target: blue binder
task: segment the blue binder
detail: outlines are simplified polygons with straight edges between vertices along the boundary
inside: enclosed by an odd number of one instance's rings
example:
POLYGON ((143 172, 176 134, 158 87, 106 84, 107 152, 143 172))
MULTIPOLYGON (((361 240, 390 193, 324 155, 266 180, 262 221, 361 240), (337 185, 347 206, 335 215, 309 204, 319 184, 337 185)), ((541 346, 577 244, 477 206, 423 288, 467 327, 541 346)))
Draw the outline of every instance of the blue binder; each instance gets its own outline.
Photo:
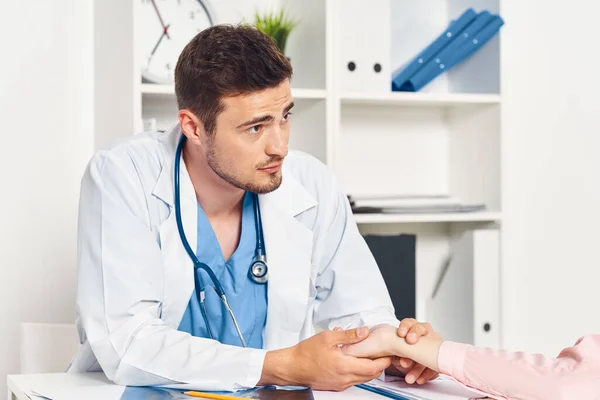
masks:
POLYGON ((402 91, 415 92, 420 90, 438 76, 443 73, 449 70, 472 55, 496 34, 504 23, 501 17, 493 15, 484 10, 469 26, 465 28, 464 32, 439 53, 438 56, 421 69, 408 80, 403 83, 399 90, 402 91))
POLYGON ((448 60, 446 67, 448 69, 463 61, 469 57, 482 47, 486 43, 497 34, 500 29, 504 24, 504 20, 499 16, 495 15, 490 22, 486 25, 468 41, 461 45, 454 53, 454 57, 448 60))
POLYGON ((469 24, 477 17, 477 13, 470 7, 459 17, 451 22, 445 31, 439 36, 400 71, 392 78, 392 90, 398 91, 403 83, 412 77, 422 66, 427 64, 430 60, 450 42, 469 24))
POLYGON ((459 36, 458 36, 440 51, 437 56, 433 60, 434 65, 431 63, 427 64, 433 66, 441 64, 449 65, 447 61, 454 57, 456 51, 465 43, 478 33, 489 23, 493 20, 495 16, 485 9, 484 11, 480 12, 476 18, 463 30, 459 36))

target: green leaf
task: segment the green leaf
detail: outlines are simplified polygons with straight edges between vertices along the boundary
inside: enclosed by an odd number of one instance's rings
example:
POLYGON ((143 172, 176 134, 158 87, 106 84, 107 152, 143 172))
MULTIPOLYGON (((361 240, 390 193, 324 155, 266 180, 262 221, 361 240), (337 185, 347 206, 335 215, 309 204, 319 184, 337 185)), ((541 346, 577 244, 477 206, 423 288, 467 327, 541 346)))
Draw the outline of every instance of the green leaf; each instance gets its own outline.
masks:
POLYGON ((278 46, 282 53, 285 53, 285 49, 288 38, 292 30, 298 25, 299 21, 288 16, 283 8, 277 13, 273 12, 273 11, 261 14, 256 10, 254 17, 254 26, 262 32, 272 37, 276 44, 278 46))

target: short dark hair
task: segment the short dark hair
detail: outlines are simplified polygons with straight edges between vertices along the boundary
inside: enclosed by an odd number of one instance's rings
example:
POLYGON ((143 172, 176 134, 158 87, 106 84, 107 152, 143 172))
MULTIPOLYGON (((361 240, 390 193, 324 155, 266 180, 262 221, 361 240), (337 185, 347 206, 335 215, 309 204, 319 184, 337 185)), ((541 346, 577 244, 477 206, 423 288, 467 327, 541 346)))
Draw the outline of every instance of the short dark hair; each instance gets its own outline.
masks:
POLYGON ((210 27, 197 34, 186 46, 179 57, 175 71, 175 91, 179 109, 189 109, 203 122, 205 131, 210 135, 215 132, 217 115, 225 108, 221 100, 224 96, 236 96, 275 87, 291 77, 293 71, 290 62, 279 49, 274 40, 254 27, 242 25, 235 26, 222 24, 210 27))

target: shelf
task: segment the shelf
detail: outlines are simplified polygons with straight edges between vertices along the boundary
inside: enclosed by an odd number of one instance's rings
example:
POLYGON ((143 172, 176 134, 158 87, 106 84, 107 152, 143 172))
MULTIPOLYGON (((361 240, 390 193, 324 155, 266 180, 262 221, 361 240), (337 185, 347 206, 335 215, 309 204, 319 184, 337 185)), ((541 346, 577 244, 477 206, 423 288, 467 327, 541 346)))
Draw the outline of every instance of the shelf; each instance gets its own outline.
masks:
POLYGON ((476 212, 468 213, 464 213, 445 213, 423 214, 354 214, 354 218, 357 224, 369 224, 392 223, 433 223, 456 222, 501 222, 501 212, 476 212))
POLYGON ((296 99, 326 99, 326 91, 322 89, 310 89, 296 88, 292 88, 292 96, 296 99))
MULTIPOLYGON (((174 97, 174 85, 148 84, 141 84, 141 91, 143 95, 155 95, 170 96, 174 97)), ((296 88, 292 88, 292 96, 296 99, 313 99, 318 100, 326 98, 326 91, 322 89, 312 89, 296 88)))
POLYGON ((174 96, 174 85, 156 84, 141 84, 141 90, 142 94, 151 94, 155 95, 157 94, 174 96))
POLYGON ((470 105, 482 105, 499 104, 501 99, 500 95, 496 94, 480 94, 454 93, 393 92, 381 94, 357 93, 343 93, 340 98, 343 104, 389 105, 421 106, 442 107, 450 107, 470 105))

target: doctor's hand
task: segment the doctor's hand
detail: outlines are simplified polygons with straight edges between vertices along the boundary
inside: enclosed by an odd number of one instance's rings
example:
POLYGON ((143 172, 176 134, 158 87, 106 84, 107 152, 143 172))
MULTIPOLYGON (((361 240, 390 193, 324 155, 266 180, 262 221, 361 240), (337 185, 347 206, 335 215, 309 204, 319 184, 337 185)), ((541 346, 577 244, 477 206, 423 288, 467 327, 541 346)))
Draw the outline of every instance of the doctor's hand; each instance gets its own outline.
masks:
MULTIPOLYGON (((425 383, 438 377, 439 374, 435 371, 430 369, 407 358, 394 357, 392 361, 392 366, 385 372, 394 375, 404 376, 406 382, 410 384, 414 383, 421 384, 425 383)), ((441 339, 441 336, 435 332, 429 323, 421 323, 412 318, 407 318, 402 320, 397 332, 398 336, 405 339, 407 343, 414 344, 418 342, 420 337, 429 337, 441 339)))
POLYGON ((370 334, 367 327, 348 330, 324 331, 309 338, 290 348, 268 352, 266 356, 261 379, 259 385, 271 384, 280 385, 294 385, 307 386, 317 390, 325 390, 342 391, 354 385, 367 382, 380 376, 383 371, 391 365, 391 357, 384 357, 373 360, 358 358, 345 354, 339 345, 349 345, 360 342, 370 334))

